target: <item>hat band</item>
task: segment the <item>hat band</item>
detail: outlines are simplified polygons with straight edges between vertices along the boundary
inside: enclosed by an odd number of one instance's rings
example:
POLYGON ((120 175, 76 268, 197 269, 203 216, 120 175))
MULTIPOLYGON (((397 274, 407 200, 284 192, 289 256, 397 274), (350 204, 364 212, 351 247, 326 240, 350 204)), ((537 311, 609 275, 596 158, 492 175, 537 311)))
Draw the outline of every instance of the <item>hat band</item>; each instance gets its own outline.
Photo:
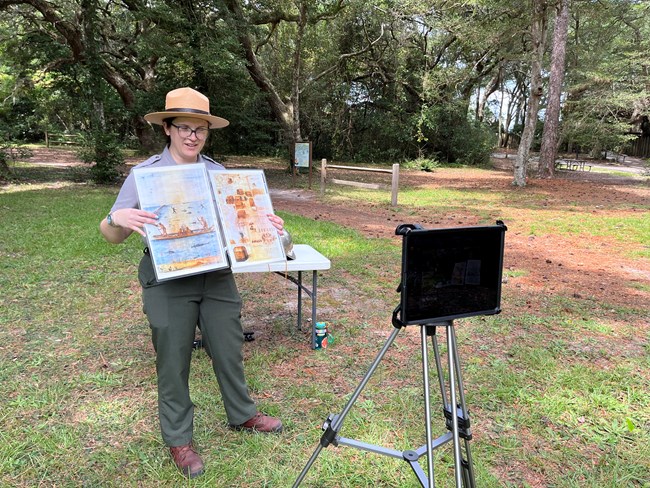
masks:
POLYGON ((178 112, 193 113, 210 116, 211 115, 209 112, 201 110, 196 109, 184 108, 166 108, 165 112, 178 112))

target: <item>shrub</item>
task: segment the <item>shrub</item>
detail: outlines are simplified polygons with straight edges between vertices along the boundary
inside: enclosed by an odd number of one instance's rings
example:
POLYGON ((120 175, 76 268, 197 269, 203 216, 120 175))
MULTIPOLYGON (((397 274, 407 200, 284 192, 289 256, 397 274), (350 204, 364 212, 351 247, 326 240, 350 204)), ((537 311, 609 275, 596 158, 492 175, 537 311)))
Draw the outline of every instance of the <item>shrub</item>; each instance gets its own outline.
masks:
POLYGON ((417 158, 417 159, 404 163, 403 166, 406 169, 421 170, 427 172, 432 172, 440 166, 439 160, 432 158, 417 158))
POLYGON ((118 166, 124 163, 124 161, 121 150, 121 143, 119 143, 115 134, 106 131, 98 130, 91 134, 87 139, 88 143, 84 144, 83 148, 79 151, 78 155, 83 162, 91 165, 91 177, 94 182, 100 184, 106 184, 113 183, 118 179, 119 175, 118 166))
POLYGON ((426 154, 436 154, 437 158, 446 164, 452 164, 456 163, 479 166, 488 163, 491 151, 494 143, 492 134, 488 126, 479 122, 471 120, 467 114, 467 107, 459 102, 449 102, 422 107, 417 122, 417 138, 426 154))
POLYGON ((0 179, 7 179, 11 173, 9 162, 14 163, 20 159, 26 159, 32 156, 32 150, 14 142, 0 140, 0 179))

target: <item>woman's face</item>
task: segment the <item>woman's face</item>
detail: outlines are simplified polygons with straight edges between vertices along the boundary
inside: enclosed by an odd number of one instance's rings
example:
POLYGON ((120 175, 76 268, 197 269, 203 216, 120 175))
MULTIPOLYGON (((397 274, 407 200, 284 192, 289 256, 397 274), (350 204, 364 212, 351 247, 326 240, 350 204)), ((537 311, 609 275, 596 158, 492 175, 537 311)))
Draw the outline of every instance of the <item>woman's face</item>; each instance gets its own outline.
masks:
POLYGON ((205 120, 189 117, 177 117, 171 123, 171 125, 165 124, 163 126, 166 134, 170 137, 171 141, 169 150, 175 161, 180 164, 191 163, 197 162, 198 156, 205 144, 209 128, 209 124, 205 120))

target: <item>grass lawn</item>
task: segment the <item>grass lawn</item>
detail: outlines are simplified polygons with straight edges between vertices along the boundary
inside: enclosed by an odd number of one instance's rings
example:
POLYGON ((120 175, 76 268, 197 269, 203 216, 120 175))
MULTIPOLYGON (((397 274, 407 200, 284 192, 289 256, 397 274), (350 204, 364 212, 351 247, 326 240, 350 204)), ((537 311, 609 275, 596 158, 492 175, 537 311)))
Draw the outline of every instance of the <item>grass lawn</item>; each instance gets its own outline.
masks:
MULTIPOLYGON (((263 411, 283 418, 286 432, 278 436, 242 433, 229 430, 210 363, 204 351, 193 353, 191 387, 195 410, 195 442, 206 463, 205 476, 185 481, 172 464, 158 432, 154 357, 136 275, 143 244, 135 236, 119 247, 105 243, 96 228, 116 197, 117 189, 78 182, 80 173, 24 167, 32 181, 0 187, 0 396, 0 487, 52 487, 103 486, 290 487, 320 441, 322 423, 329 413, 339 413, 391 331, 390 314, 400 298, 396 293, 401 250, 394 239, 365 237, 359 230, 285 211, 280 212, 298 243, 309 243, 332 260, 332 269, 320 275, 320 315, 329 321, 336 341, 324 351, 311 351, 306 330, 295 330, 295 289, 278 277, 262 274, 237 276, 244 303, 244 326, 256 330, 256 340, 245 344, 246 370, 251 392, 263 411)), ((458 345, 474 435, 471 446, 478 487, 650 487, 650 314, 648 304, 622 306, 607 300, 589 300, 561 293, 542 295, 525 285, 530 276, 524 265, 506 269, 501 315, 458 320, 458 345)), ((418 327, 403 330, 348 416, 341 435, 401 451, 425 444, 418 327)), ((610 221, 587 207, 569 207, 551 216, 522 195, 510 198, 476 187, 470 201, 479 203, 478 217, 491 220, 496 200, 507 218, 532 218, 531 236, 538 239, 553 234, 605 237, 639 244, 640 251, 626 258, 647 260, 649 205, 641 206, 631 220, 610 221)), ((407 462, 343 446, 323 449, 302 487, 420 487, 407 462)), ((400 212, 406 216, 418 205, 447 212, 467 193, 437 192, 407 187, 400 195, 400 212)), ((448 446, 435 450, 436 487, 454 487, 453 453, 448 446)), ((329 202, 361 202, 372 194, 346 189, 327 197, 329 202)), ((445 433, 437 387, 433 384, 433 436, 445 433)), ((638 290, 649 292, 647 280, 638 284, 638 290)))

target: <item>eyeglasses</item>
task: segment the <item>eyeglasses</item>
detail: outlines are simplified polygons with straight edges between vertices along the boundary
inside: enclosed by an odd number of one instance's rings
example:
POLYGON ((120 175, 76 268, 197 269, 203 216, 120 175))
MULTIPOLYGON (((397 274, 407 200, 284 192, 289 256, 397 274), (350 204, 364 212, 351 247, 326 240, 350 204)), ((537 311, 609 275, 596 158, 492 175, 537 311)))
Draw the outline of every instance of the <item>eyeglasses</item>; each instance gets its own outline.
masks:
POLYGON ((193 133, 197 139, 202 141, 206 139, 209 131, 209 129, 205 127, 199 127, 195 129, 191 129, 190 127, 182 125, 181 126, 170 123, 173 127, 177 128, 179 135, 184 138, 189 138, 193 133))

